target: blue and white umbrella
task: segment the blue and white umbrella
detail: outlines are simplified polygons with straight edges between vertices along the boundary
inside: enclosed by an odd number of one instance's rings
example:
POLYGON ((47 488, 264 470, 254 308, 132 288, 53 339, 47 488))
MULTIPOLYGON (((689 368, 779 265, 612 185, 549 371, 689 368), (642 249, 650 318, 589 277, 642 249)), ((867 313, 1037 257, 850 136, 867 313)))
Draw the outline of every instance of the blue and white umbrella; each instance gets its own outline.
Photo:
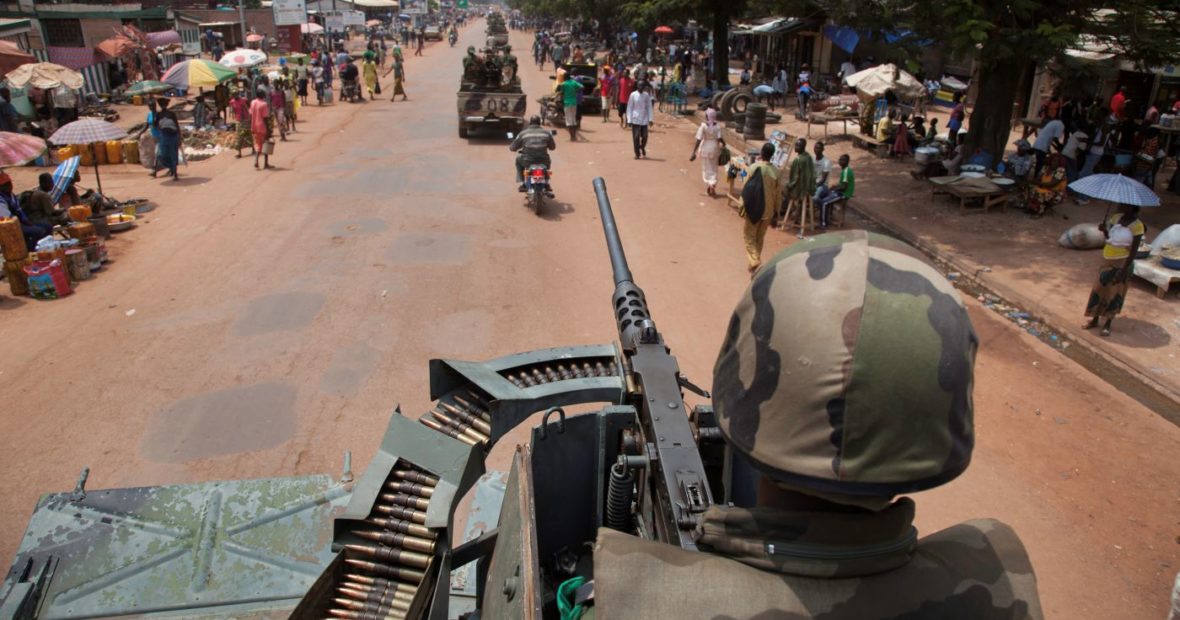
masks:
POLYGON ((1141 183, 1124 175, 1104 173, 1091 175, 1070 183, 1068 188, 1078 193, 1092 198, 1119 204, 1123 204, 1141 207, 1160 207, 1160 198, 1152 189, 1141 183))
POLYGON ((53 186, 50 192, 50 197, 55 206, 59 201, 71 182, 74 180, 78 170, 80 161, 80 156, 73 156, 60 163, 53 174, 53 186))

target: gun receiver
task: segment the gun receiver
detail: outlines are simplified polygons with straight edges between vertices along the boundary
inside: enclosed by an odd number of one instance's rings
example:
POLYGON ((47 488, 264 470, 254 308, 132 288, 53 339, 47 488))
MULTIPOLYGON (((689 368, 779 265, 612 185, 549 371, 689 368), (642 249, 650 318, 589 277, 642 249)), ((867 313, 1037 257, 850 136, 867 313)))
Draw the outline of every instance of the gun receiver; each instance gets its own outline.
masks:
POLYGON ((709 483, 683 398, 678 364, 665 345, 652 318, 642 289, 634 283, 621 242, 603 178, 596 178, 593 182, 616 286, 613 302, 627 377, 627 397, 638 413, 640 436, 620 459, 620 467, 643 468, 635 476, 638 493, 637 525, 641 528, 641 535, 688 549, 695 549, 692 532, 700 516, 713 501, 709 483))

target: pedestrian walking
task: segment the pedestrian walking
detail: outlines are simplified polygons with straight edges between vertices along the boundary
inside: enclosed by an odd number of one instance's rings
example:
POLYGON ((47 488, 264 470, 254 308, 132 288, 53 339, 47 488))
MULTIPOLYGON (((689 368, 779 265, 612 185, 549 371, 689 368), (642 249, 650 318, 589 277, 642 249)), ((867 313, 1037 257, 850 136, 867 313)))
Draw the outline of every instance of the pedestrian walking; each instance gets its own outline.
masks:
POLYGON ((1100 320, 1105 320, 1100 335, 1110 336, 1113 320, 1122 310, 1128 290, 1128 279, 1132 269, 1134 259, 1145 234, 1145 226, 1138 217, 1139 207, 1124 204, 1119 206, 1119 210, 1100 225, 1106 239, 1102 254, 1102 261, 1097 279, 1092 288, 1086 307, 1085 316, 1092 318, 1083 328, 1090 329, 1097 327, 1100 320))
POLYGON ((259 156, 263 156, 263 168, 270 168, 269 155, 273 148, 274 143, 271 138, 272 132, 270 125, 271 117, 270 107, 266 101, 265 91, 259 90, 249 109, 250 122, 255 156, 254 168, 259 169, 259 156))
POLYGON ((390 69, 386 73, 386 75, 393 74, 394 78, 393 92, 390 101, 396 101, 396 96, 401 95, 404 102, 408 97, 404 88, 405 78, 404 65, 401 59, 395 56, 390 65, 390 69))
POLYGON ((630 96, 634 90, 635 84, 634 80, 626 70, 624 68, 616 70, 617 78, 617 95, 619 122, 621 128, 627 128, 627 107, 630 96))
POLYGON ((576 141, 577 137, 578 119, 578 105, 579 93, 584 87, 581 83, 574 79, 571 73, 563 81, 558 84, 558 90, 561 96, 564 110, 565 123, 570 135, 571 141, 576 141))
POLYGON ((603 119, 603 123, 608 123, 610 110, 617 98, 617 82, 609 65, 603 65, 599 86, 603 119))
POLYGON ((649 126, 653 117, 653 101, 650 92, 650 86, 644 81, 632 92, 627 104, 627 119, 632 131, 633 146, 635 159, 647 158, 646 147, 648 142, 649 126))
POLYGON ((710 196, 716 196, 716 190, 718 162, 721 151, 725 146, 722 136, 722 128, 716 121, 717 111, 711 107, 705 111, 706 120, 699 126, 696 135, 696 141, 690 161, 695 160, 699 156, 701 160, 702 179, 706 186, 706 193, 710 196))
POLYGON ((247 146, 251 147, 253 153, 253 145, 250 121, 250 103, 246 96, 245 91, 239 91, 230 104, 234 111, 236 126, 236 137, 235 146, 237 150, 236 158, 242 158, 242 149, 247 146))
POLYGON ((418 28, 416 35, 416 45, 415 56, 423 56, 424 40, 424 31, 422 28, 418 28))
POLYGON ((302 106, 306 106, 307 102, 310 71, 305 63, 305 59, 301 57, 297 59, 296 70, 296 93, 302 106))
POLYGON ((274 127, 278 128, 281 140, 286 142, 285 95, 278 80, 270 90, 269 99, 269 109, 273 122, 274 127))
POLYGON ((371 52, 366 52, 362 66, 362 75, 370 100, 375 99, 375 92, 379 92, 377 66, 373 59, 371 52))
POLYGON ((748 169, 748 176, 742 194, 742 203, 738 212, 743 218, 743 235, 748 264, 748 270, 752 279, 761 265, 761 257, 765 236, 773 216, 781 202, 779 171, 771 162, 775 154, 775 145, 767 141, 761 148, 759 161, 748 169))
MULTIPOLYGON (((787 210, 789 214, 797 205, 801 224, 805 213, 813 207, 812 201, 815 188, 816 175, 815 162, 806 149, 806 139, 800 138, 795 141, 796 156, 790 164, 787 188, 787 196, 789 203, 787 210)), ((781 230, 786 230, 788 223, 785 217, 780 223, 781 230)))
POLYGON ((159 103, 159 110, 154 116, 154 124, 159 134, 159 143, 158 156, 151 175, 154 179, 161 168, 168 168, 168 176, 174 179, 178 178, 177 169, 179 154, 180 132, 178 119, 175 113, 169 109, 169 99, 161 99, 159 103))

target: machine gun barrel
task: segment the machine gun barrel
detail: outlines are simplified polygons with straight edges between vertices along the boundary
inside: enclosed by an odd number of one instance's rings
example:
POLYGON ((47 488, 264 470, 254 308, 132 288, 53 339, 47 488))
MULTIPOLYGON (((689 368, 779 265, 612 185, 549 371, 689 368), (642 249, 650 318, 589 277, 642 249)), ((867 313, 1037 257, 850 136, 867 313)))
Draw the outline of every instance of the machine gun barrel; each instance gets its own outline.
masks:
POLYGON ((593 185, 597 200, 616 286, 625 283, 633 283, 632 276, 618 232, 612 209, 610 204, 604 179, 600 177, 593 180, 593 185))
MULTIPOLYGON (((636 409, 641 437, 636 450, 620 459, 621 467, 630 467, 637 461, 642 464, 635 477, 639 489, 636 520, 644 525, 644 533, 651 538, 688 549, 696 549, 692 532, 701 515, 713 501, 711 489, 682 395, 678 364, 667 348, 651 317, 643 292, 634 282, 624 253, 603 179, 597 177, 593 182, 611 261, 616 288, 612 298, 629 385, 627 399, 636 409)), ((618 471, 617 480, 631 480, 618 471)), ((624 507, 627 503, 623 497, 616 505, 624 507)))

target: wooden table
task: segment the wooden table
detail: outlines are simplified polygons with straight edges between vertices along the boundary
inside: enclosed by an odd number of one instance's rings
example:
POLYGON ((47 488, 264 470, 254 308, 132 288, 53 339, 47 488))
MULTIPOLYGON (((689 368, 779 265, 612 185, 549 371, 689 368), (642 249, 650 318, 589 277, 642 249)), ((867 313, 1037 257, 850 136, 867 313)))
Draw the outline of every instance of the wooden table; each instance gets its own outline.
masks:
POLYGON ((849 120, 855 124, 859 124, 859 119, 855 114, 849 115, 836 115, 819 112, 810 112, 807 121, 807 137, 810 137, 810 128, 812 124, 823 124, 826 138, 828 137, 828 123, 834 121, 841 121, 843 124, 843 134, 848 135, 847 127, 849 120))
POLYGON ((1008 191, 985 177, 975 178, 956 176, 945 176, 929 178, 932 195, 947 194, 959 199, 961 212, 965 212, 969 202, 978 200, 985 214, 992 207, 998 206, 1005 211, 1008 198, 1008 191))
POLYGON ((1133 272, 1135 276, 1142 278, 1155 285, 1157 297, 1163 299, 1167 292, 1171 283, 1180 281, 1180 271, 1164 267, 1161 263, 1161 258, 1157 255, 1146 259, 1138 259, 1133 262, 1133 272))

